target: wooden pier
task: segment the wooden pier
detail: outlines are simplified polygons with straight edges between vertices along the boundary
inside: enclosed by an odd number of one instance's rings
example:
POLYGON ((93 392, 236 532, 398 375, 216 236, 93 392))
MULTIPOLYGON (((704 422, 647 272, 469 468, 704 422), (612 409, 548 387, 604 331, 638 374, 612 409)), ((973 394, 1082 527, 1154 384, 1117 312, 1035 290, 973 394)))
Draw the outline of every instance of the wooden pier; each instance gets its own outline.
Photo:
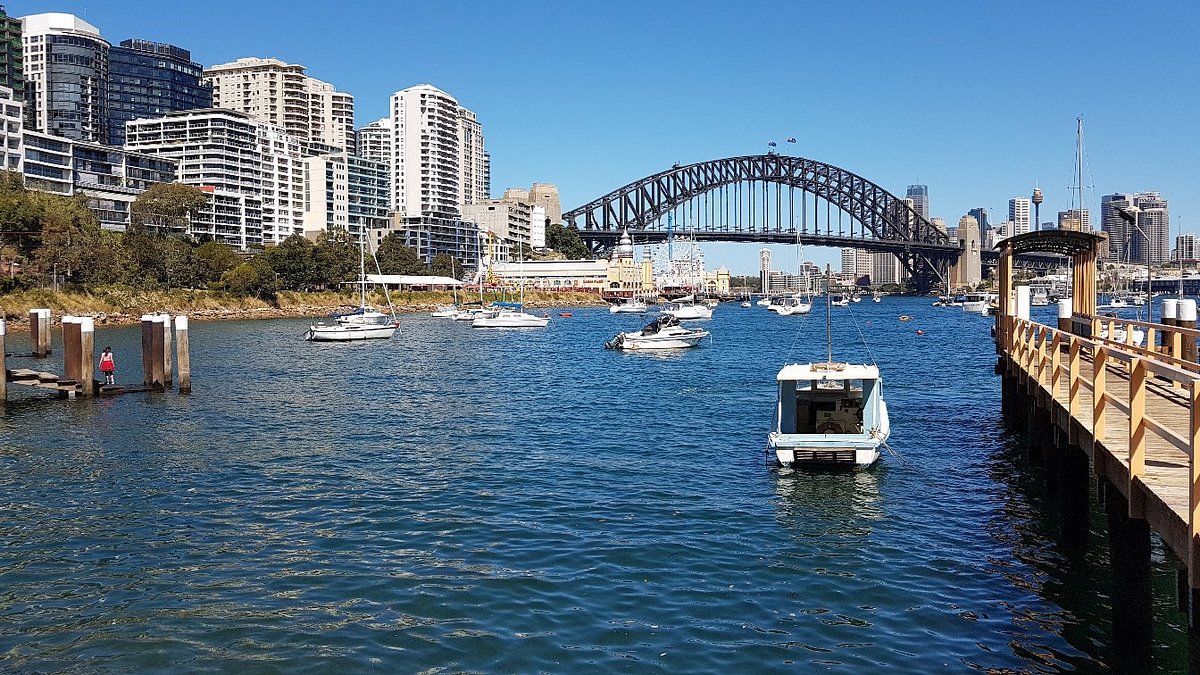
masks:
POLYGON ((21 385, 50 391, 62 398, 112 396, 128 393, 156 391, 161 392, 171 389, 174 382, 178 382, 179 393, 191 393, 188 328, 188 316, 174 316, 174 340, 171 331, 172 318, 164 313, 142 316, 143 380, 141 384, 105 384, 96 380, 95 325, 91 317, 63 316, 60 323, 63 370, 61 375, 36 368, 9 368, 9 359, 46 359, 52 354, 51 313, 49 309, 30 310, 29 321, 31 353, 25 354, 9 354, 5 350, 8 323, 0 318, 0 371, 5 374, 0 380, 0 404, 8 399, 8 385, 21 385), (172 342, 177 352, 172 360, 172 342))
POLYGON ((1009 420, 1025 425, 1034 444, 1055 455, 1056 469, 1073 466, 1097 479, 1099 496, 1108 515, 1113 561, 1133 565, 1130 580, 1143 578, 1147 604, 1143 612, 1148 623, 1150 532, 1156 533, 1181 562, 1177 577, 1179 609, 1187 611, 1192 630, 1200 629, 1200 461, 1200 366, 1197 362, 1196 303, 1186 299, 1170 306, 1163 323, 1149 323, 1096 315, 1094 267, 1099 237, 1084 233, 1029 233, 1001 243, 1000 306, 996 324, 997 370, 1004 378, 1003 407, 1009 420), (1030 321, 1028 311, 1029 287, 1012 287, 1012 255, 1029 250, 1056 252, 1074 256, 1074 295, 1060 310, 1057 327, 1030 321))

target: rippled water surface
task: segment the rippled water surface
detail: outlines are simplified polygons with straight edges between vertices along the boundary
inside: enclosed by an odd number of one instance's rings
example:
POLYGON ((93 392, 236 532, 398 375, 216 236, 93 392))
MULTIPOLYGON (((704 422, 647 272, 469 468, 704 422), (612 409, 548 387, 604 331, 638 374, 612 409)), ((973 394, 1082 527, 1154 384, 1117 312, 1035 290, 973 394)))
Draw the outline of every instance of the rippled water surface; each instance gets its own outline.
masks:
MULTIPOLYGON (((774 374, 784 362, 824 358, 824 309, 800 319, 724 304, 708 324, 715 338, 700 349, 668 354, 606 353, 603 341, 640 320, 583 308, 537 332, 487 332, 424 316, 407 318, 397 339, 358 344, 313 344, 302 341, 303 321, 192 323, 193 395, 141 394, 95 401, 24 400, 9 402, 0 429, 0 671, 479 672, 762 672, 820 668, 836 672, 1119 669, 1128 655, 1112 639, 1111 578, 1102 515, 1067 521, 1002 419, 988 320, 914 299, 891 298, 835 311, 835 358, 881 363, 893 425, 890 453, 868 471, 795 473, 769 469, 762 453, 774 402, 774 374)), ((1155 630, 1138 669, 1185 670, 1188 655, 1182 615, 1174 610, 1172 564, 1159 547, 1155 549, 1155 630)), ((115 347, 121 382, 141 379, 137 329, 102 328, 96 343, 115 347)))

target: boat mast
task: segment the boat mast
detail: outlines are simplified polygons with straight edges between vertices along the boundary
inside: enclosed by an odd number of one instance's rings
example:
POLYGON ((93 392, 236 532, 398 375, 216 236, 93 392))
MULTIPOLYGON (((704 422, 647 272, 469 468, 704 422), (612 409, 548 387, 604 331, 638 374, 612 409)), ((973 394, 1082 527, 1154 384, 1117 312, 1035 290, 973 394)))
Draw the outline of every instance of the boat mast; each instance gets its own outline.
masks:
POLYGON ((360 276, 359 280, 360 290, 360 307, 366 308, 365 295, 365 286, 366 282, 365 269, 365 233, 360 230, 359 236, 360 242, 360 276))
POLYGON ((831 300, 832 294, 832 285, 831 266, 827 263, 827 291, 826 295, 827 299, 827 363, 832 364, 831 320, 832 308, 831 300))

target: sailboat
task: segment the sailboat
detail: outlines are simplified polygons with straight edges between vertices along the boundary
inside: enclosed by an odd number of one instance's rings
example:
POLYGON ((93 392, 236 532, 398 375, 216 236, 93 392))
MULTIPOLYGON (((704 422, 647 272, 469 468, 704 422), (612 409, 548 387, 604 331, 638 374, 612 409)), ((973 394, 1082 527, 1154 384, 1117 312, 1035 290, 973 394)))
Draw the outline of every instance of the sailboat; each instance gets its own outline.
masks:
POLYGON ((831 296, 827 295, 827 361, 821 362, 787 364, 777 374, 777 403, 773 430, 768 435, 768 452, 773 452, 779 465, 792 468, 808 465, 870 466, 879 458, 880 449, 890 434, 890 424, 879 369, 875 364, 852 364, 832 361, 831 322, 832 308, 831 296))
MULTIPOLYGON (((795 294, 778 301, 774 311, 781 316, 807 315, 812 309, 811 291, 808 287, 810 278, 806 275, 803 276, 807 290, 809 294, 806 298, 799 289, 795 294)), ((801 275, 802 269, 801 261, 802 255, 802 246, 797 236, 797 261, 798 279, 801 275)))
MULTIPOLYGON (((439 305, 435 311, 430 314, 435 318, 455 318, 461 310, 459 303, 457 291, 457 286, 453 286, 452 291, 453 303, 449 305, 439 305)), ((451 256, 451 271, 453 277, 454 275, 454 258, 451 256)), ((457 275, 454 279, 458 280, 457 275)))
POLYGON ((399 325, 388 295, 390 315, 380 312, 366 303, 366 287, 368 282, 365 270, 365 233, 360 233, 360 273, 358 283, 360 291, 360 304, 351 311, 333 315, 335 322, 331 325, 321 322, 311 325, 304 338, 309 341, 348 341, 392 338, 399 325))
POLYGON ((519 303, 503 302, 497 302, 492 305, 492 311, 482 313, 474 317, 471 324, 472 328, 539 328, 547 326, 550 319, 548 315, 538 316, 524 312, 524 293, 523 256, 518 261, 521 267, 520 276, 520 299, 519 303))

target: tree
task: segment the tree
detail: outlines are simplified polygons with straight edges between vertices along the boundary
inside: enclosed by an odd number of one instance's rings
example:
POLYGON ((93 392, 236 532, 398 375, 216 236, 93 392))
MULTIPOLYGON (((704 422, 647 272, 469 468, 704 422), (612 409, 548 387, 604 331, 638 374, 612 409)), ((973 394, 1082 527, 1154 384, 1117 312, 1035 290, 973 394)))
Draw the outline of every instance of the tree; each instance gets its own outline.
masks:
POLYGON ((5 230, 16 233, 5 237, 6 242, 16 247, 18 258, 30 255, 37 246, 42 228, 42 218, 45 202, 24 187, 23 176, 16 171, 0 171, 0 222, 5 230))
POLYGON ((225 273, 240 264, 240 259, 231 247, 219 242, 210 241, 202 244, 195 251, 199 280, 207 283, 218 282, 225 273))
POLYGON ((453 256, 443 253, 435 256, 431 262, 430 267, 430 274, 438 276, 444 276, 456 279, 461 279, 463 272, 463 264, 453 256))
POLYGON ((385 236, 375 254, 383 274, 415 275, 429 274, 429 269, 419 257, 415 249, 406 245, 402 234, 394 232, 385 236))
POLYGON ((267 249, 252 260, 260 260, 271 268, 277 276, 277 283, 280 288, 291 290, 309 290, 322 286, 322 281, 316 270, 314 259, 315 244, 298 233, 289 237, 275 247, 267 249))
POLYGON ((265 300, 273 301, 279 286, 279 280, 274 270, 261 255, 249 261, 242 263, 225 273, 221 279, 221 283, 225 290, 233 295, 258 297, 265 300))
MULTIPOLYGON (((342 283, 358 279, 362 254, 358 241, 353 241, 348 231, 342 228, 322 231, 317 240, 313 253, 316 277, 321 287, 335 288, 342 283)), ((369 274, 374 269, 367 269, 369 274)))
POLYGON ((86 200, 81 196, 67 198, 53 195, 38 194, 32 198, 41 202, 41 242, 34 254, 34 259, 43 271, 64 274, 71 279, 78 270, 86 270, 92 266, 97 255, 96 244, 100 230, 97 218, 87 207, 86 200))
POLYGON ((134 200, 131 210, 130 232, 140 232, 151 231, 161 233, 172 231, 181 231, 185 232, 192 216, 207 203, 207 197, 204 192, 195 187, 176 183, 159 183, 151 186, 134 200))
POLYGON ((550 223, 546 229, 546 245, 562 254, 569 259, 591 259, 591 253, 580 237, 578 230, 573 227, 567 227, 560 223, 550 223))

